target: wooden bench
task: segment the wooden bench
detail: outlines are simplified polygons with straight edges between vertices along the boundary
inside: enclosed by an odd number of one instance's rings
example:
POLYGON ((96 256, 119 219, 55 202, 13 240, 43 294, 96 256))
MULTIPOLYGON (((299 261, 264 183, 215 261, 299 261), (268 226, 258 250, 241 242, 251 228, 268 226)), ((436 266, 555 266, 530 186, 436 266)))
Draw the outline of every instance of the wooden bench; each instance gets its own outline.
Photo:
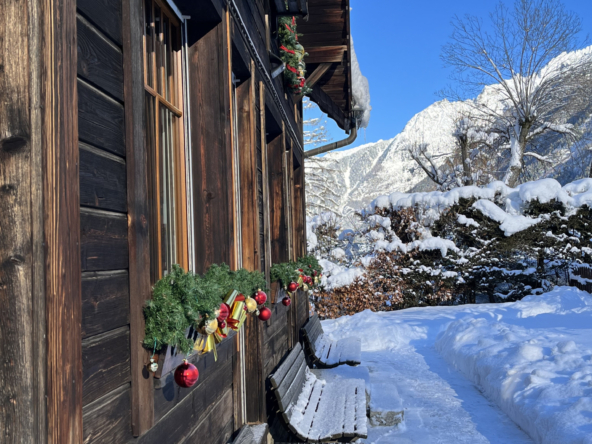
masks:
POLYGON ((314 364, 319 368, 332 368, 343 364, 347 364, 353 366, 359 365, 361 361, 361 339, 354 337, 350 337, 335 341, 328 338, 324 333, 318 316, 315 313, 308 321, 302 329, 304 334, 305 343, 314 364))
POLYGON ((233 444, 267 444, 268 424, 257 424, 255 425, 245 425, 240 429, 239 433, 232 443, 233 444))
POLYGON ((308 368, 302 348, 298 343, 279 367, 276 372, 270 375, 270 381, 278 403, 280 412, 288 427, 302 442, 352 442, 359 438, 367 438, 365 381, 360 379, 341 379, 335 382, 328 382, 318 379, 308 368))

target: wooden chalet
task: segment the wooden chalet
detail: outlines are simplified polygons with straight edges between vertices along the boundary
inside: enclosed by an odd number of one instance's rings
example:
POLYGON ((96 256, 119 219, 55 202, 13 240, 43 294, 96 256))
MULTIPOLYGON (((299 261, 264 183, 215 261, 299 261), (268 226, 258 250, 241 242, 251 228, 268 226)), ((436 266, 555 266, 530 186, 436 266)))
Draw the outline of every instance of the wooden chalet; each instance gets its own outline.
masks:
POLYGON ((309 317, 307 295, 298 294, 290 307, 274 303, 270 322, 249 318, 244 329, 218 345, 216 362, 211 352, 196 361, 201 377, 196 385, 186 390, 175 385, 171 374, 155 379, 147 370, 150 354, 141 344, 144 337, 143 305, 151 296, 151 286, 173 262, 201 274, 212 264, 226 263, 233 267, 268 272, 272 263, 284 262, 306 254, 302 100, 285 89, 282 75, 278 75, 277 17, 297 15, 301 42, 310 55, 306 60, 312 99, 347 132, 351 124, 349 0, 0 0, 0 297, 3 313, 0 323, 0 443, 50 444, 189 443, 227 443, 245 423, 268 423, 275 413, 266 378, 300 339, 300 329, 309 317))

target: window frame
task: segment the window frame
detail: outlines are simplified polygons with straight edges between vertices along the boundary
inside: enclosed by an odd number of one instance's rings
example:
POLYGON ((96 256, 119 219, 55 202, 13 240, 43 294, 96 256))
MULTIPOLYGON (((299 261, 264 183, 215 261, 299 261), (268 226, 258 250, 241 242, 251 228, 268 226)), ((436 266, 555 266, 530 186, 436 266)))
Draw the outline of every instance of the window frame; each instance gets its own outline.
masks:
POLYGON ((165 275, 163 255, 164 244, 163 233, 162 201, 167 199, 160 196, 165 191, 171 191, 163 186, 163 158, 162 142, 166 135, 171 145, 173 168, 167 171, 172 175, 174 227, 170 238, 174 252, 171 264, 178 264, 186 270, 189 270, 189 230, 188 191, 187 186, 189 171, 187 163, 186 134, 185 72, 184 59, 185 55, 184 28, 185 23, 164 0, 144 0, 144 28, 143 32, 144 66, 143 78, 146 101, 146 148, 148 152, 149 172, 148 182, 150 199, 150 245, 151 279, 152 283, 165 275), (160 118, 166 112, 171 118, 166 129, 162 126, 168 124, 160 118), (153 100, 153 108, 148 110, 149 100, 153 100), (160 18, 160 22, 157 27, 157 13, 160 18))

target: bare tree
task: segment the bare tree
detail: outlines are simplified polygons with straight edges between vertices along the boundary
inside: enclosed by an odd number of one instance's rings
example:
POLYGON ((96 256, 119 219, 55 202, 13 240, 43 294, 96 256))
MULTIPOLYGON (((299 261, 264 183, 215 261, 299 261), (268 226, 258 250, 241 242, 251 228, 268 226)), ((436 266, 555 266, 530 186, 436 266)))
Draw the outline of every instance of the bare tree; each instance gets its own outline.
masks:
MULTIPOLYGON (((304 142, 305 146, 310 145, 315 147, 330 142, 332 139, 328 133, 327 124, 326 120, 322 121, 322 117, 314 117, 303 121, 304 129, 304 142)), ((314 112, 315 111, 320 112, 318 105, 306 97, 303 101, 303 107, 306 113, 314 112)))
POLYGON ((440 190, 447 190, 455 187, 487 183, 496 177, 498 162, 497 156, 491 154, 503 140, 493 122, 475 117, 468 108, 459 112, 454 120, 454 129, 452 134, 454 138, 454 146, 451 151, 434 155, 430 153, 429 144, 414 142, 407 145, 407 150, 411 157, 422 169, 431 180, 437 184, 440 190))
POLYGON ((339 213, 339 196, 337 192, 339 186, 334 178, 338 176, 340 171, 335 168, 330 166, 332 164, 323 157, 312 157, 305 160, 306 201, 306 205, 307 215, 312 216, 320 213, 327 212, 339 213))
MULTIPOLYGON (((307 193, 307 215, 315 215, 324 212, 338 212, 339 198, 336 191, 338 188, 335 178, 337 170, 329 166, 329 163, 322 157, 313 157, 305 160, 305 177, 307 193)), ((303 121, 304 127, 304 142, 305 146, 318 146, 330 142, 332 139, 328 133, 326 125, 326 120, 322 122, 322 117, 312 117, 303 121)), ((316 111, 320 113, 318 106, 306 97, 303 102, 303 109, 309 114, 316 111)))
POLYGON ((567 118, 587 107, 592 88, 592 50, 582 50, 575 58, 566 53, 580 49, 583 43, 577 37, 581 29, 580 19, 574 14, 567 11, 559 0, 515 0, 513 8, 509 8, 500 2, 490 16, 490 26, 486 26, 481 19, 473 16, 455 17, 452 23, 453 29, 450 42, 444 46, 441 57, 445 64, 454 69, 454 77, 462 89, 445 93, 456 99, 462 98, 465 93, 481 93, 485 86, 493 84, 495 95, 502 98, 501 103, 497 100, 492 102, 483 97, 478 100, 468 102, 477 112, 495 120, 500 133, 505 131, 507 142, 498 148, 510 151, 503 180, 510 186, 516 185, 524 168, 526 157, 544 162, 550 160, 530 149, 546 133, 555 133, 577 139, 578 133, 567 118))

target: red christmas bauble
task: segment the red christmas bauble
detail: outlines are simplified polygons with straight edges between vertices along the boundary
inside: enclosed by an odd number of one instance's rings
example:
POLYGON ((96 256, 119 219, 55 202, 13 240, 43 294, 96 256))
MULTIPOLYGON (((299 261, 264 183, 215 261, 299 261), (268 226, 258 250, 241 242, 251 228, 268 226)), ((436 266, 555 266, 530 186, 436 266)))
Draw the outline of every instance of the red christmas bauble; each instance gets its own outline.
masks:
POLYGON ((314 276, 317 276, 317 270, 314 270, 313 273, 314 276))
POLYGON ((185 359, 176 369, 174 375, 175 382, 181 387, 188 388, 193 386, 197 381, 199 377, 199 373, 196 367, 192 364, 187 362, 185 359))
POLYGON ((303 269, 298 269, 298 270, 301 274, 303 271, 303 269))
POLYGON ((258 290, 255 295, 254 298, 258 305, 262 305, 266 302, 267 298, 267 297, 266 293, 260 290, 258 290))
POLYGON ((266 321, 270 319, 272 313, 270 309, 266 307, 263 307, 260 311, 258 318, 263 321, 266 321))
POLYGON ((224 321, 228 318, 230 311, 228 305, 224 303, 222 303, 219 310, 220 310, 220 313, 217 319, 220 323, 220 321, 224 321))
POLYGON ((282 299, 282 304, 285 306, 289 306, 291 303, 291 299, 287 296, 282 299))
POLYGON ((293 292, 297 290, 299 286, 297 283, 293 282, 291 282, 288 286, 288 291, 293 292))
POLYGON ((223 329, 226 328, 226 321, 218 321, 218 325, 219 329, 223 329))

